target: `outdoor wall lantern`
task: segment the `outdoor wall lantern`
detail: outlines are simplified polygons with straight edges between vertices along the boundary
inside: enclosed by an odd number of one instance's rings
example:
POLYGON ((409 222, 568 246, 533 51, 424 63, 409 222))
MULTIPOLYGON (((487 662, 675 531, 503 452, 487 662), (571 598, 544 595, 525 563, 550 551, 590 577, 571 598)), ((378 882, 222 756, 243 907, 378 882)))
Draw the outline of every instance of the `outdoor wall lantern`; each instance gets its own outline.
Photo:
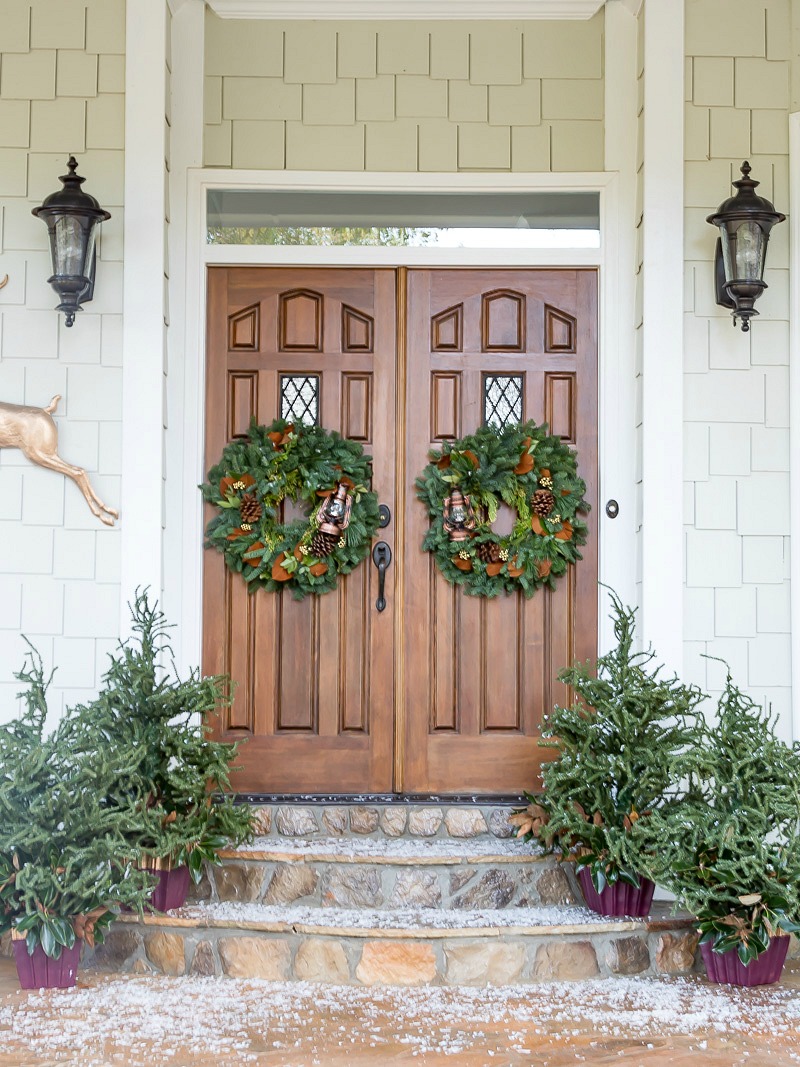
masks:
POLYGON ((775 210, 771 202, 755 193, 759 182, 749 178, 751 167, 746 160, 741 167, 742 178, 732 183, 737 190, 736 195, 725 200, 714 214, 707 217, 707 222, 719 228, 720 235, 717 241, 715 259, 716 303, 732 310, 734 327, 741 318, 742 331, 749 332, 751 317, 759 315, 753 305, 767 286, 763 279, 767 246, 771 229, 775 224, 785 221, 785 215, 775 210))
POLYGON ((32 210, 33 215, 42 219, 48 227, 53 274, 48 281, 61 300, 56 309, 66 314, 66 327, 71 327, 82 304, 93 299, 96 255, 95 242, 97 224, 111 217, 110 213, 101 208, 97 200, 83 191, 81 186, 85 179, 76 173, 77 163, 72 155, 67 163, 69 174, 59 177, 64 187, 47 197, 42 205, 32 210))

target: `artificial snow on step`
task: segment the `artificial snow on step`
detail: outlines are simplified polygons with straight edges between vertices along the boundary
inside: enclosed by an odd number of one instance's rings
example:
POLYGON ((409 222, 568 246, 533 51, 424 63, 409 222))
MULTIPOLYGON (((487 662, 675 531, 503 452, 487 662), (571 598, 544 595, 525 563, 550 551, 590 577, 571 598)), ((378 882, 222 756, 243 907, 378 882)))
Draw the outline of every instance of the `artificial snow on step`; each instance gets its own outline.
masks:
POLYGON ((221 854, 223 858, 244 858, 255 855, 269 857, 277 855, 302 858, 307 861, 318 858, 342 860, 365 858, 390 862, 420 860, 427 862, 438 860, 457 862, 470 862, 473 857, 485 860, 496 857, 498 862, 536 860, 544 855, 542 850, 519 840, 481 839, 466 841, 447 838, 430 839, 390 838, 335 838, 319 840, 296 838, 281 839, 258 837, 251 843, 221 854))
POLYGON ((584 907, 519 907, 503 909, 358 909, 275 906, 230 902, 189 906, 173 911, 163 921, 177 920, 203 926, 235 926, 240 928, 291 929, 322 929, 338 931, 405 931, 412 936, 418 931, 441 931, 548 928, 555 933, 588 926, 604 929, 635 929, 642 921, 633 919, 609 920, 584 907))
POLYGON ((635 1064, 714 1063, 797 1063, 800 1005, 795 988, 780 986, 754 992, 709 985, 698 979, 620 979, 492 989, 446 988, 402 989, 222 979, 115 978, 98 981, 89 988, 6 998, 0 1005, 0 1037, 6 1062, 41 1067, 55 1063, 79 1063, 81 1067, 181 1065, 200 1067, 238 1067, 241 1063, 286 1067, 341 1067, 355 1063, 384 1067, 386 1063, 428 1062, 460 1064, 594 1064, 633 1052, 635 1064))

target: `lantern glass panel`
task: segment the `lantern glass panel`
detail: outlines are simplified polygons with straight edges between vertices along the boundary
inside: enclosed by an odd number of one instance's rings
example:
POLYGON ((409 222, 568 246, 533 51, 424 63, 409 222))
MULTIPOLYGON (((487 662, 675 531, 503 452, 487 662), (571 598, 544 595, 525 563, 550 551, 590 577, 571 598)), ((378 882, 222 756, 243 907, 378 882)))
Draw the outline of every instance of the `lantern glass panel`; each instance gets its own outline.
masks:
POLYGON ((735 272, 732 265, 731 248, 732 238, 726 226, 722 223, 719 227, 720 233, 720 244, 722 252, 725 279, 726 283, 732 281, 735 277, 735 272))
POLYGON ((61 216, 54 222, 52 240, 53 273, 63 276, 79 276, 84 277, 90 272, 85 269, 91 265, 94 250, 94 225, 86 235, 83 224, 84 220, 69 216, 61 216))
MULTIPOLYGON (((750 281, 763 279, 767 238, 760 224, 753 220, 746 220, 739 223, 730 238, 734 263, 734 273, 730 276, 732 280, 743 280, 750 281)), ((728 266, 726 262, 726 277, 728 270, 728 266)))

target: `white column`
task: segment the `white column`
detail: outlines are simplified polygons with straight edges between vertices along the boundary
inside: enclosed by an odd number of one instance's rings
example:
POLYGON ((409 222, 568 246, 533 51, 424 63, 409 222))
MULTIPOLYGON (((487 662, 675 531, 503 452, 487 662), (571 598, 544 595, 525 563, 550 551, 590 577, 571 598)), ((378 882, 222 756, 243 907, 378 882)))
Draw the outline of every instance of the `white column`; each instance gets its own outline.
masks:
MULTIPOLYGON (((635 435, 635 339, 634 335, 636 248, 635 218, 637 122, 637 24, 635 14, 623 1, 615 0, 605 7, 605 170, 617 176, 604 193, 605 202, 603 240, 604 277, 601 287, 601 344, 612 350, 603 352, 599 385, 601 481, 598 515, 594 520, 600 531, 600 576, 628 605, 636 603, 636 577, 633 564, 636 552, 635 435), (613 520, 605 514, 606 501, 613 498, 619 503, 619 516, 613 520)), ((614 645, 613 628, 608 617, 608 596, 600 589, 599 647, 602 652, 614 645)))
POLYGON ((165 100, 167 81, 166 58, 167 41, 165 0, 136 0, 126 5, 126 53, 123 314, 123 455, 122 502, 121 633, 126 634, 130 626, 127 604, 137 586, 149 586, 153 596, 160 599, 162 586, 162 493, 164 458, 163 405, 165 338, 164 228, 165 224, 165 100))
MULTIPOLYGON (((196 457, 203 455, 202 399, 204 354, 201 345, 187 345, 187 227, 200 225, 202 213, 188 218, 188 171, 203 165, 204 0, 187 0, 175 10, 172 22, 172 118, 169 186, 170 220, 168 232, 170 320, 168 338, 165 529, 164 534, 164 606, 169 618, 177 624, 172 641, 178 667, 184 671, 201 661, 202 603, 196 546, 203 536, 201 495, 197 487, 206 472, 194 465, 196 457)), ((193 262, 194 275, 198 264, 193 262)))
POLYGON ((659 659, 671 669, 681 671, 683 656, 683 618, 684 546, 682 514, 683 444, 683 304, 684 264, 683 219, 684 203, 683 154, 684 104, 684 0, 646 0, 644 8, 644 176, 643 199, 644 241, 643 276, 643 434, 642 635, 655 646, 659 659))

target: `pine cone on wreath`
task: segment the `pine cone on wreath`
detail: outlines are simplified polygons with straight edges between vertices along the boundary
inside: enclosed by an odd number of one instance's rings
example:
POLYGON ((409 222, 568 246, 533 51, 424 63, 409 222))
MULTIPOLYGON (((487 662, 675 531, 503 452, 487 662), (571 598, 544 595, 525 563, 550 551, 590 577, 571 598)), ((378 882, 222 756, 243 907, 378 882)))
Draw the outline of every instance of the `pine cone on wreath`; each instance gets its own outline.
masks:
POLYGON ((555 500, 553 493, 548 489, 537 489, 532 498, 532 508, 534 513, 541 518, 546 517, 553 511, 555 500))
POLYGON ((500 556, 500 546, 495 542, 482 542, 477 547, 477 554, 479 559, 486 564, 499 562, 500 556))
POLYGON ((262 506, 254 494, 246 494, 241 498, 240 508, 241 520, 243 524, 255 525, 260 519, 263 512, 262 506))
POLYGON ((339 539, 338 535, 326 533, 318 530, 314 535, 311 544, 311 553, 315 556, 321 558, 328 557, 337 545, 339 539))

